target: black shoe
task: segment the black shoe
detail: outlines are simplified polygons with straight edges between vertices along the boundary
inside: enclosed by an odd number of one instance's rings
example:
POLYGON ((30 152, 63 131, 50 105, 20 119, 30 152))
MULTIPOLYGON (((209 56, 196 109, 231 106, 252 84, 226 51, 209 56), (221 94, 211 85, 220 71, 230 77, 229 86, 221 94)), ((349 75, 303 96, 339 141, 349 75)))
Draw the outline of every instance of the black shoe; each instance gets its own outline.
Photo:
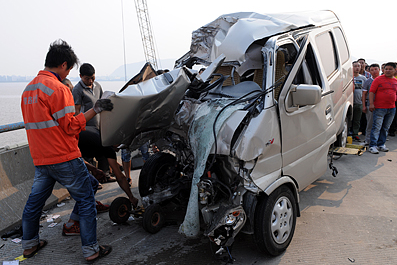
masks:
POLYGON ((357 136, 353 136, 352 139, 353 137, 353 141, 361 142, 360 138, 357 136))
POLYGON ((387 135, 394 137, 395 135, 395 133, 393 132, 391 132, 387 135))

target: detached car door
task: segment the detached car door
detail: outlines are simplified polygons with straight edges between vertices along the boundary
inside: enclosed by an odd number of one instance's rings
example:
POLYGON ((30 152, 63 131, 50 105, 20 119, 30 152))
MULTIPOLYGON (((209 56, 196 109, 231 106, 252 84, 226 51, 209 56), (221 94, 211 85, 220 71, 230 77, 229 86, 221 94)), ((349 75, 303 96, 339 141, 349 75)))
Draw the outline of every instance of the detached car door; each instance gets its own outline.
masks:
POLYGON ((320 72, 322 68, 318 64, 319 60, 317 58, 311 43, 311 37, 309 33, 300 42, 300 48, 284 82, 278 96, 278 103, 281 131, 283 175, 289 175, 297 181, 299 190, 303 189, 319 177, 324 174, 327 168, 327 156, 329 147, 336 139, 336 131, 331 94, 329 87, 324 81, 320 72))

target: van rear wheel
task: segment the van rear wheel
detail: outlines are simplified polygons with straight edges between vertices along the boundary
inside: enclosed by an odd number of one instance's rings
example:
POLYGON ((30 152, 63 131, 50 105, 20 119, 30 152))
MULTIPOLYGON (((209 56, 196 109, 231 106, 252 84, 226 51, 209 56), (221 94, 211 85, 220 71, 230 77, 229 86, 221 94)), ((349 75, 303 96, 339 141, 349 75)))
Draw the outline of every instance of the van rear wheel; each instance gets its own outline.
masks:
POLYGON ((295 198, 291 190, 286 186, 282 186, 277 189, 267 198, 265 198, 258 203, 255 214, 254 233, 254 240, 260 250, 274 256, 278 255, 285 251, 291 242, 295 229, 297 213, 296 202, 295 198))
POLYGON ((337 141, 335 143, 336 146, 339 147, 346 147, 347 140, 348 134, 348 117, 346 117, 344 121, 343 128, 342 132, 337 136, 337 141))

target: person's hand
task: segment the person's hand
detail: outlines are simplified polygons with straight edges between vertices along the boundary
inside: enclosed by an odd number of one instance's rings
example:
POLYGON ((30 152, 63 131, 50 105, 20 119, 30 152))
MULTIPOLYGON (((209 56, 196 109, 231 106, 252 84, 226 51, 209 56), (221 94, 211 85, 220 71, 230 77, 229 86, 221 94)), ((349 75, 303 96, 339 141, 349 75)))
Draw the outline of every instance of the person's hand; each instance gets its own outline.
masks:
POLYGON ((368 112, 367 111, 367 110, 366 106, 363 106, 362 111, 364 113, 368 112))
POLYGON ((98 169, 95 168, 95 169, 91 171, 92 175, 100 182, 105 181, 106 179, 106 175, 102 170, 98 169))
POLYGON ((374 104, 370 104, 369 109, 372 113, 375 109, 374 104))
POLYGON ((113 104, 110 99, 98 99, 95 103, 93 109, 97 114, 105 110, 106 111, 111 111, 113 108, 113 104))

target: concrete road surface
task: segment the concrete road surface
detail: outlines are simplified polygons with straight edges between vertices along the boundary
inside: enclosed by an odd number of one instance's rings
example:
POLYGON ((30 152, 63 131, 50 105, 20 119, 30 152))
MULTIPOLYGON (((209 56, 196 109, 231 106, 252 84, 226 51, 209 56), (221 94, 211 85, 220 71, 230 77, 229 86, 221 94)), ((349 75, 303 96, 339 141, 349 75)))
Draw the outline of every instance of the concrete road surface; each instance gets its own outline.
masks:
MULTIPOLYGON (((344 156, 334 162, 340 174, 334 179, 329 170, 319 179, 300 193, 301 217, 298 218, 294 238, 286 252, 277 257, 271 257, 258 251, 250 235, 241 234, 237 236, 231 254, 235 260, 234 264, 386 264, 397 264, 397 138, 389 137, 390 139, 386 144, 390 149, 389 153, 371 154, 367 151, 361 156, 344 156)), ((143 229, 139 220, 130 220, 124 225, 116 225, 109 218, 108 213, 98 214, 98 238, 100 244, 111 244, 114 252, 94 264, 225 264, 225 262, 214 257, 208 239, 202 236, 196 239, 186 239, 178 233, 178 223, 182 221, 183 215, 176 213, 175 222, 171 222, 156 234, 149 234, 143 229)), ((82 256, 79 237, 66 237, 61 235, 63 221, 67 221, 73 205, 73 200, 68 200, 63 207, 55 207, 46 214, 60 214, 62 221, 54 227, 48 228, 49 223, 43 222, 40 235, 50 243, 35 256, 20 263, 25 265, 34 264, 85 264, 82 256)), ((96 199, 109 204, 118 196, 125 196, 116 183, 107 183, 97 194, 96 199)), ((0 261, 10 261, 22 254, 21 245, 9 241, 0 241, 0 245, 5 244, 0 250, 0 261)), ((138 171, 132 171, 135 178, 133 193, 138 196, 137 183, 138 171)))

